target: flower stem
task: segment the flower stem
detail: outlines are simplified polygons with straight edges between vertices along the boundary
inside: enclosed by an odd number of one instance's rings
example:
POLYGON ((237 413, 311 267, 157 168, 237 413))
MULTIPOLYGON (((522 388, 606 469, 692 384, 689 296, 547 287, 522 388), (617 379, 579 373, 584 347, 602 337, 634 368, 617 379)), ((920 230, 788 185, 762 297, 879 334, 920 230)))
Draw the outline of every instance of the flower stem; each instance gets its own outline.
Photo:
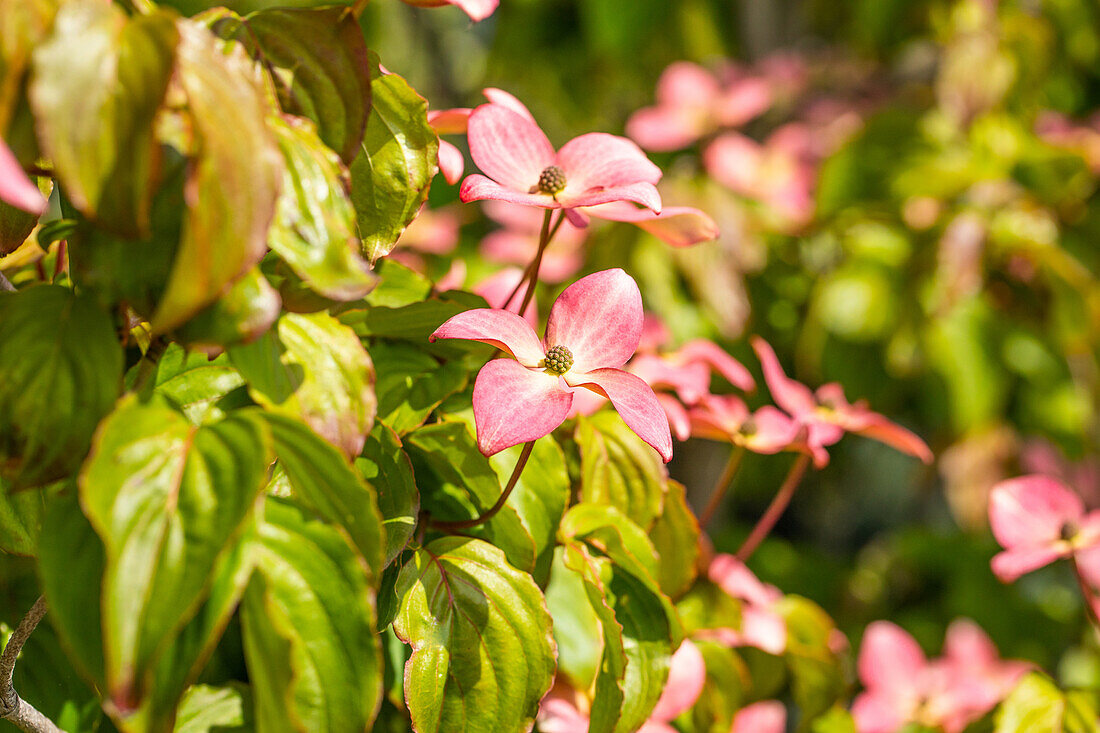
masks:
POLYGON ((16 660, 24 644, 48 610, 45 598, 40 596, 12 633, 0 657, 0 718, 7 719, 22 730, 32 733, 62 733, 60 729, 44 715, 20 697, 12 685, 12 681, 16 660))
POLYGON ((740 466, 746 451, 744 446, 735 446, 723 471, 712 491, 709 500, 699 516, 699 528, 705 528, 714 515, 726 494, 740 466))
POLYGON ((488 510, 478 517, 469 520, 451 521, 433 521, 431 526, 445 531, 467 529, 480 525, 492 519, 505 504, 517 484, 521 474, 528 461, 534 445, 535 441, 530 441, 525 444, 509 480, 499 499, 488 510))
POLYGON ((1091 626, 1096 634, 1100 635, 1100 618, 1098 618, 1097 606, 1100 605, 1100 601, 1084 576, 1078 563, 1076 555, 1072 555, 1071 560, 1085 604, 1086 612, 1088 618, 1091 626))
POLYGON ((555 223, 551 227, 551 218, 554 210, 547 208, 540 234, 538 249, 534 258, 525 270, 522 278, 505 302, 504 307, 508 308, 514 298, 526 281, 527 288, 518 313, 522 316, 532 299, 538 282, 538 275, 545 250, 559 229, 565 218, 563 214, 558 217, 555 223))
POLYGON ((797 488, 810 462, 811 456, 805 453, 797 458, 777 493, 761 518, 736 554, 736 558, 746 563, 760 543, 765 539, 787 507, 797 488))
POLYGON ((369 2, 369 0, 356 0, 350 8, 352 15, 357 19, 359 18, 369 2))

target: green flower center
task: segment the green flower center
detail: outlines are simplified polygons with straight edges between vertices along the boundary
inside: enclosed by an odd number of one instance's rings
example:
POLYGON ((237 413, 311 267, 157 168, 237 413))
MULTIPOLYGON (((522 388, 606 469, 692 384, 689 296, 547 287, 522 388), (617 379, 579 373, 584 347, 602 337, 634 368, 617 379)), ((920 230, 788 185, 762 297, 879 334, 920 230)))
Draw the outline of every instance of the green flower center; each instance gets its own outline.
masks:
POLYGON ((551 347, 546 353, 544 362, 546 370, 559 375, 566 373, 572 366, 574 361, 573 356, 570 350, 563 346, 557 345, 551 347))
POLYGON ((559 166, 551 165, 543 170, 540 175, 538 181, 535 191, 551 195, 555 195, 563 191, 566 185, 566 180, 564 172, 559 166))

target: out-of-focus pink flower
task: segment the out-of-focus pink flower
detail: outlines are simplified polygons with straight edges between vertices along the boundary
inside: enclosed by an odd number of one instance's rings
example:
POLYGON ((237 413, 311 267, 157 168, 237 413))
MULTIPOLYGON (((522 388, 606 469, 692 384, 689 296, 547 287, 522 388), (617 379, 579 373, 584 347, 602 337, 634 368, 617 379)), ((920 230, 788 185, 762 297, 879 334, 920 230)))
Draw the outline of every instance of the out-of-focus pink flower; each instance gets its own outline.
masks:
POLYGON ((1053 477, 1074 488, 1084 501, 1087 507, 1100 507, 1100 461, 1094 455, 1072 462, 1050 441, 1032 438, 1028 440, 1021 449, 1019 459, 1021 467, 1025 473, 1039 473, 1053 477))
POLYGON ((786 729, 786 709, 780 701, 768 700, 752 704, 738 711, 734 719, 731 733, 783 733, 786 729))
POLYGON ((723 85, 715 75, 698 65, 688 62, 676 62, 666 68, 659 80, 656 91, 656 105, 639 110, 632 115, 626 126, 627 134, 645 148, 656 151, 669 151, 684 148, 721 127, 742 125, 768 109, 772 103, 771 89, 766 81, 755 76, 736 75, 723 85))
POLYGON ((1049 144, 1074 150, 1082 154, 1093 173, 1100 173, 1100 113, 1084 124, 1078 124, 1062 114, 1051 111, 1045 111, 1039 115, 1036 124, 1036 132, 1040 138, 1049 144))
POLYGON ((775 131, 763 145, 739 133, 729 132, 717 137, 704 151, 703 160, 708 173, 717 181, 739 194, 762 202, 792 226, 802 226, 812 218, 814 207, 813 192, 815 181, 815 168, 807 157, 810 138, 807 129, 792 123, 775 131))
MULTIPOLYGON (((524 271, 513 267, 503 269, 478 283, 472 290, 476 294, 482 296, 492 309, 507 309, 509 297, 524 278, 524 271)), ((533 329, 539 326, 536 301, 532 299, 523 315, 524 319, 530 324, 533 329)), ((516 303, 524 296, 521 288, 512 302, 516 303)))
POLYGON ((451 253, 457 245, 459 240, 460 219, 457 212, 449 208, 431 209, 423 205, 417 215, 401 234, 398 244, 401 249, 411 249, 425 254, 444 255, 451 253))
MULTIPOLYGON (((703 689, 706 675, 705 662, 697 647, 689 640, 685 639, 671 658, 668 679, 660 697, 645 724, 639 729, 637 733, 676 733, 668 723, 694 705, 703 689)), ((580 693, 559 679, 541 702, 537 718, 539 730, 545 733, 582 733, 589 728, 588 702, 580 693)))
POLYGON ((479 447, 485 455, 492 455, 508 447, 537 439, 555 430, 569 414, 575 388, 584 387, 609 399, 627 425, 668 462, 673 451, 668 421, 651 388, 643 380, 620 369, 637 348, 642 325, 642 301, 636 282, 619 268, 589 274, 566 288, 551 307, 545 339, 540 341, 528 322, 512 312, 494 309, 476 309, 456 315, 439 327, 429 339, 460 338, 486 342, 509 353, 514 359, 494 359, 484 366, 476 378, 472 400, 479 447))
POLYGON ((447 5, 457 6, 461 9, 475 22, 481 21, 493 14, 499 4, 499 0, 404 0, 407 4, 420 7, 439 7, 447 5))
POLYGON ((1011 582, 1023 575, 1061 558, 1075 557, 1080 570, 1093 587, 1100 587, 1100 510, 1087 513, 1079 496, 1055 479, 1041 475, 1029 475, 1000 482, 991 489, 989 508, 990 525, 996 539, 1005 549, 992 558, 991 566, 994 573, 1004 582, 1011 582))
POLYGON ((773 607, 782 597, 782 592, 774 586, 762 583, 743 562, 729 554, 719 554, 713 558, 708 569, 708 578, 729 595, 743 602, 742 611, 742 628, 738 630, 726 628, 713 630, 714 635, 724 643, 734 646, 753 646, 774 655, 782 654, 787 645, 787 631, 785 621, 773 607))
POLYGON ((949 629, 944 658, 929 662, 915 640, 901 628, 887 621, 877 621, 869 625, 865 633, 858 660, 859 677, 865 689, 853 702, 852 713, 859 733, 893 733, 908 723, 915 723, 953 733, 958 733, 993 707, 1011 690, 1016 680, 1027 670, 1027 666, 1018 662, 1001 662, 989 639, 969 622, 961 626, 955 621, 949 629), (979 658, 963 658, 971 654, 979 654, 979 658))
POLYGON ((848 402, 839 384, 831 383, 822 386, 815 392, 801 383, 786 376, 770 344, 758 337, 753 337, 751 343, 761 362, 765 379, 775 402, 793 418, 806 427, 806 444, 814 459, 815 466, 822 467, 828 463, 829 457, 825 448, 839 441, 845 432, 852 432, 872 438, 930 464, 934 456, 923 440, 913 433, 869 409, 863 400, 853 404, 848 402))
POLYGON ((804 427, 774 407, 764 405, 751 415, 743 400, 734 395, 709 395, 688 411, 691 428, 691 435, 707 439, 730 442, 759 454, 773 454, 801 446, 804 427))
POLYGON ((710 216, 697 208, 678 206, 665 207, 659 214, 647 209, 642 209, 624 201, 619 201, 581 209, 584 214, 598 218, 614 221, 631 223, 674 247, 684 247, 716 239, 719 234, 718 226, 710 216))
MULTIPOLYGON (((539 232, 542 224, 543 216, 539 210, 495 200, 488 200, 483 206, 486 215, 504 227, 487 235, 480 243, 480 251, 489 261, 527 266, 537 253, 539 232)), ((564 221, 556 234, 553 245, 545 250, 539 273, 539 279, 551 283, 562 282, 575 274, 583 265, 583 253, 582 246, 587 236, 588 229, 575 227, 570 221, 564 221)))
POLYGON ((451 264, 447 272, 435 282, 434 286, 436 290, 443 292, 461 288, 465 282, 466 276, 466 266, 464 260, 457 258, 451 261, 451 264))
POLYGON ((0 200, 31 214, 40 215, 46 210, 46 199, 26 174, 5 142, 0 138, 0 200))
POLYGON ((459 196, 464 202, 492 199, 549 209, 561 208, 577 226, 585 226, 585 217, 574 210, 578 207, 593 206, 614 201, 633 201, 659 213, 662 202, 655 186, 662 173, 631 140, 603 133, 589 133, 573 139, 556 152, 540 128, 527 116, 508 106, 494 102, 475 109, 469 119, 467 135, 473 160, 486 175, 474 174, 463 180, 459 196))

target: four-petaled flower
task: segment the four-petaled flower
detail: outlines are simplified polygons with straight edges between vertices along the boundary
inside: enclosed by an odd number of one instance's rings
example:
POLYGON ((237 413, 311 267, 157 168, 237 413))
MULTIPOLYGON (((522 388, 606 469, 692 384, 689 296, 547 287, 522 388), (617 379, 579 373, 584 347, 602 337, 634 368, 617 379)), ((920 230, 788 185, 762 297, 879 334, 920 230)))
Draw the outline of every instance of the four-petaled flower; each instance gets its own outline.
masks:
POLYGON ((751 343, 761 362, 765 380, 775 402, 793 418, 806 427, 806 443, 817 467, 822 467, 828 463, 829 457, 825 448, 839 441, 845 432, 857 433, 877 440, 928 463, 932 461, 932 452, 921 438, 877 413, 871 411, 863 400, 853 404, 848 402, 839 383, 830 383, 819 387, 816 392, 785 374, 779 361, 769 344, 759 337, 754 337, 751 343))
POLYGON ((649 160, 638 146, 628 139, 604 133, 589 133, 570 140, 557 152, 529 114, 524 115, 513 105, 490 103, 476 108, 469 116, 467 134, 471 157, 485 175, 473 174, 463 180, 459 196, 463 202, 494 199, 549 209, 562 208, 576 226, 585 226, 588 217, 574 209, 619 201, 633 201, 659 213, 662 206, 655 184, 661 179, 662 171, 649 160))
POLYGON ((430 339, 453 338, 476 340, 496 346, 516 359, 493 359, 477 374, 473 394, 473 405, 479 448, 486 456, 548 434, 567 418, 573 401, 573 388, 584 387, 609 399, 630 428, 659 453, 666 462, 671 459, 672 447, 668 421, 648 383, 621 369, 637 348, 642 328, 642 301, 636 282, 620 268, 587 275, 565 289, 550 309, 545 341, 541 341, 526 320, 511 312, 494 309, 476 309, 453 316, 433 333, 430 339))
POLYGON ((1074 557, 1083 576, 1095 587, 1100 587, 1100 510, 1087 513, 1080 497, 1057 480, 1043 475, 1030 475, 1002 481, 990 490, 989 519, 994 536, 1005 549, 993 557, 991 564, 994 574, 1004 582, 1011 582, 1023 575, 1061 558, 1074 557))

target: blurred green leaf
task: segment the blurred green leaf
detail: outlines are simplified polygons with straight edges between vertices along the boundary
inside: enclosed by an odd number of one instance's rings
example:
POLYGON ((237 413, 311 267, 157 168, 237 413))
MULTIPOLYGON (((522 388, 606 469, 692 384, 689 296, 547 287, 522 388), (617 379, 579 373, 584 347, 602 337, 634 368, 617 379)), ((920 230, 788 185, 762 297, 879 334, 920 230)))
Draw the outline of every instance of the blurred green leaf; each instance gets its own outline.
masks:
POLYGON ((13 492, 7 482, 0 476, 0 550, 21 555, 32 556, 36 554, 38 539, 41 529, 46 500, 45 492, 40 490, 28 490, 13 492))
POLYGON ((11 481, 13 490, 41 485, 74 471, 87 454, 95 427, 113 405, 122 385, 123 355, 110 317, 90 298, 56 286, 37 286, 15 293, 0 293, 0 471, 11 481))
POLYGON ((117 6, 89 0, 64 3, 56 16, 52 36, 34 49, 34 76, 29 92, 36 119, 39 140, 69 198, 81 213, 108 229, 127 236, 145 235, 149 230, 151 199, 159 176, 160 146, 154 135, 154 119, 169 86, 179 35, 171 13, 160 11, 128 18, 117 6))
POLYGON ((435 541, 415 553, 398 578, 397 593, 403 602, 393 630, 414 649, 405 669, 405 692, 415 729, 423 733, 456 730, 525 730, 532 726, 540 699, 550 688, 554 674, 554 644, 544 598, 530 576, 511 567, 500 549, 479 540, 450 536, 435 541))
POLYGON ((671 598, 677 598, 687 591, 696 577, 698 556, 700 552, 699 541, 700 530, 697 519, 686 502, 685 487, 677 481, 668 481, 663 510, 650 529, 649 534, 658 555, 659 564, 657 577, 662 591, 671 598))
POLYGON ((321 436, 339 448, 350 458, 358 455, 374 420, 375 400, 372 388, 374 376, 371 360, 359 340, 351 330, 326 313, 310 314, 284 314, 273 329, 253 343, 229 348, 230 359, 247 381, 250 394, 257 403, 272 411, 300 419, 321 436))
POLYGON ((217 687, 206 685, 194 685, 188 689, 180 703, 174 733, 247 733, 254 730, 251 700, 247 686, 240 685, 217 687))
POLYGON ((374 628, 373 594, 359 556, 336 529, 312 517, 288 501, 267 497, 257 547, 257 569, 245 593, 242 608, 244 650, 255 701, 256 729, 264 731, 369 731, 382 697, 381 649, 374 628))
POLYGON ((553 621, 553 628, 558 654, 558 673, 566 676, 570 684, 576 689, 589 690, 595 680, 601 665, 603 641, 603 634, 599 617, 590 604, 584 582, 579 574, 568 569, 564 564, 564 548, 559 546, 554 549, 553 558, 549 581, 545 591, 547 607, 553 621))
POLYGON ((725 645, 714 641, 694 640, 695 644, 704 659, 706 674, 703 689, 696 703, 688 713, 696 731, 701 733, 710 731, 726 733, 732 730, 734 715, 743 705, 748 693, 746 689, 751 683, 748 677, 748 671, 736 651, 725 645))
POLYGON ((223 354, 212 360, 204 353, 190 353, 178 344, 174 343, 169 345, 157 363, 155 381, 155 391, 171 400, 195 425, 222 419, 226 416, 217 403, 228 393, 244 385, 244 379, 230 363, 228 357, 223 354))
POLYGON ((371 110, 361 148, 350 166, 352 186, 351 195, 358 219, 358 227, 364 254, 372 263, 392 250, 399 236, 426 200, 431 181, 437 171, 438 138, 426 121, 427 102, 398 75, 380 73, 376 58, 371 58, 371 110))
POLYGON ((258 267, 253 267, 230 286, 228 290, 213 303, 200 311, 174 332, 174 336, 187 346, 216 351, 223 347, 251 341, 257 338, 268 330, 278 317, 281 309, 281 297, 265 278, 258 267))
POLYGON ((1066 707, 1066 700, 1064 695, 1049 678, 1039 673, 1031 673, 1024 677, 1002 703, 996 715, 996 733, 1047 733, 1063 730, 1063 723, 1066 707))
POLYGON ((394 431, 381 423, 376 423, 365 443, 361 455, 355 459, 355 467, 359 473, 375 490, 385 532, 385 549, 383 565, 388 566, 405 548, 416 530, 420 508, 420 498, 415 484, 411 462, 404 450, 400 439, 394 431))
POLYGON ((273 218, 282 174, 280 153, 266 121, 268 106, 250 60, 238 49, 223 50, 220 43, 205 27, 188 21, 177 21, 180 37, 177 53, 176 77, 186 99, 192 150, 184 151, 192 158, 187 181, 186 213, 172 270, 150 325, 154 332, 170 331, 218 298, 226 287, 260 260, 266 251, 268 228, 273 218))
MULTIPOLYGON (((14 116, 19 97, 23 91, 22 81, 30 63, 32 52, 49 33, 58 7, 58 0, 0 0, 0 27, 5 29, 3 39, 0 43, 0 135, 7 139, 9 124, 14 116)), ((4 251, 0 243, 0 252, 4 251)))

